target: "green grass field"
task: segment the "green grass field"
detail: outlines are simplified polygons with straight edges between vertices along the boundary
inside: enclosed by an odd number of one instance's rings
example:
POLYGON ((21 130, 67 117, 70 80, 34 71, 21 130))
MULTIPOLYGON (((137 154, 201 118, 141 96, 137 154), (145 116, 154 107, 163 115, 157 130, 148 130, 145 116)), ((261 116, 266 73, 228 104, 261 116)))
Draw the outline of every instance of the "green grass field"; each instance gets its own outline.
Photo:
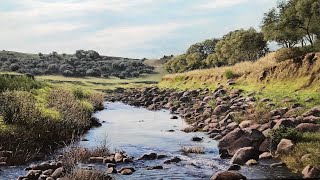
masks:
POLYGON ((137 78, 120 79, 115 77, 105 78, 101 78, 89 77, 79 78, 59 76, 36 76, 36 79, 40 81, 46 82, 53 85, 66 87, 75 88, 79 87, 84 89, 97 90, 102 91, 106 90, 110 90, 118 88, 130 88, 146 86, 157 85, 158 83, 162 78, 165 74, 164 70, 160 67, 156 67, 155 73, 153 74, 149 74, 143 75, 137 78))

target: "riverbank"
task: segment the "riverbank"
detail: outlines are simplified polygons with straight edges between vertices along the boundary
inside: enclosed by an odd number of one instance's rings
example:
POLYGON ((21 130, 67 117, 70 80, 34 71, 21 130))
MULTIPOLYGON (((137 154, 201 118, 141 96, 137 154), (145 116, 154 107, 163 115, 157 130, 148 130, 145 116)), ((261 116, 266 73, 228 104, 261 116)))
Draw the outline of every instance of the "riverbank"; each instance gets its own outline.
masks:
POLYGON ((66 145, 75 140, 93 126, 99 125, 95 118, 91 118, 92 113, 96 110, 103 108, 102 103, 104 99, 104 94, 92 91, 84 91, 80 89, 71 89, 60 87, 51 86, 43 82, 36 81, 33 76, 13 75, 0 75, 1 88, 0 99, 0 152, 1 166, 25 164, 30 161, 44 159, 55 150, 66 145))
MULTIPOLYGON (((315 147, 319 145, 318 137, 319 127, 318 123, 320 119, 318 106, 304 112, 300 112, 299 105, 277 108, 272 105, 273 103, 271 99, 257 97, 252 93, 249 94, 239 89, 235 89, 232 85, 220 84, 218 88, 213 91, 208 89, 200 90, 177 91, 173 90, 155 88, 135 89, 116 91, 106 99, 110 101, 121 101, 130 105, 146 107, 150 110, 168 109, 171 113, 181 116, 191 125, 181 130, 185 132, 205 131, 211 139, 219 141, 218 146, 221 158, 231 158, 232 164, 247 165, 252 165, 259 163, 259 159, 278 159, 284 161, 291 168, 296 164, 305 165, 303 164, 310 163, 304 167, 303 176, 308 177, 313 176, 319 165, 317 148, 309 148, 303 154, 303 156, 308 156, 308 159, 300 159, 290 165, 289 159, 296 159, 296 148, 307 141, 315 147)), ((282 166, 285 164, 275 164, 271 166, 282 166)), ((295 170, 301 171, 300 167, 295 170)), ((171 118, 175 118, 174 114, 171 118)))

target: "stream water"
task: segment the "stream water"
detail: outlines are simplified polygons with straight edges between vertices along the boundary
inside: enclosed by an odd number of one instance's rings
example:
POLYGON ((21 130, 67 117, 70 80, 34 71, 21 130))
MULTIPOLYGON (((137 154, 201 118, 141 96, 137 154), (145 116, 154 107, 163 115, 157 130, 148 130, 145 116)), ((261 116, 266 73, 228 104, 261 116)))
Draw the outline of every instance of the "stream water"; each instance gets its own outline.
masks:
MULTIPOLYGON (((228 160, 220 159, 217 146, 217 141, 210 139, 202 132, 190 133, 185 133, 179 130, 188 125, 181 119, 170 119, 171 116, 168 110, 155 111, 150 111, 144 108, 138 108, 118 102, 114 103, 105 103, 106 109, 93 115, 103 122, 101 127, 92 129, 84 136, 85 141, 81 141, 80 145, 86 147, 95 147, 106 141, 110 148, 124 151, 129 155, 137 158, 146 153, 154 152, 160 154, 165 154, 169 158, 177 156, 182 159, 181 163, 164 165, 163 163, 165 159, 152 161, 136 161, 125 166, 133 166, 137 170, 133 175, 127 176, 115 175, 116 179, 204 179, 209 179, 212 174, 218 171, 227 169, 230 165, 228 160), (205 150, 205 154, 193 154, 185 155, 179 150, 185 146, 202 146, 205 150), (155 170, 146 170, 147 166, 162 165, 165 169, 155 170), (203 141, 199 142, 190 141, 193 136, 203 137, 203 141)), ((299 176, 289 172, 287 168, 282 167, 270 168, 270 162, 266 161, 262 161, 259 165, 252 167, 243 166, 240 172, 250 179, 274 179, 283 178, 288 179, 299 178, 299 176)), ((0 179, 8 179, 15 178, 19 175, 24 175, 23 167, 10 167, 0 170, 0 179)), ((106 169, 101 165, 95 165, 99 168, 106 169)))

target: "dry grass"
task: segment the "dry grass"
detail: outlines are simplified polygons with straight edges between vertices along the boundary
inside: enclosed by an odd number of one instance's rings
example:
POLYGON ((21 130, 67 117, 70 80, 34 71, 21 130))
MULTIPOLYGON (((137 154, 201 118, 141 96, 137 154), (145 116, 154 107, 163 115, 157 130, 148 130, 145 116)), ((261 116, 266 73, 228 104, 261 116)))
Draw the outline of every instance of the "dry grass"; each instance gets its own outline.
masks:
POLYGON ((214 85, 218 82, 222 82, 228 80, 225 76, 226 72, 230 71, 237 75, 237 76, 241 76, 249 74, 255 74, 261 71, 265 68, 273 67, 276 63, 274 56, 274 53, 271 53, 255 62, 247 61, 235 64, 234 66, 228 66, 216 68, 207 69, 190 71, 189 72, 173 74, 169 74, 163 77, 162 81, 160 83, 160 87, 172 87, 176 88, 180 87, 185 88, 192 87, 196 88, 201 87, 210 87, 210 85, 214 84, 214 85), (191 85, 190 86, 186 85, 187 80, 191 85))
POLYGON ((185 154, 191 154, 189 153, 198 154, 203 154, 205 153, 205 149, 204 147, 196 146, 185 146, 181 148, 180 151, 185 154))
POLYGON ((71 172, 71 173, 66 175, 63 179, 66 180, 109 180, 113 179, 113 178, 107 175, 103 172, 98 170, 92 170, 78 169, 71 172))
POLYGON ((65 168, 70 171, 71 170, 75 168, 80 162, 88 162, 89 158, 92 157, 102 157, 109 156, 111 153, 109 149, 106 145, 101 145, 97 147, 93 148, 87 148, 81 147, 74 145, 72 145, 64 149, 61 160, 62 160, 63 163, 65 168))

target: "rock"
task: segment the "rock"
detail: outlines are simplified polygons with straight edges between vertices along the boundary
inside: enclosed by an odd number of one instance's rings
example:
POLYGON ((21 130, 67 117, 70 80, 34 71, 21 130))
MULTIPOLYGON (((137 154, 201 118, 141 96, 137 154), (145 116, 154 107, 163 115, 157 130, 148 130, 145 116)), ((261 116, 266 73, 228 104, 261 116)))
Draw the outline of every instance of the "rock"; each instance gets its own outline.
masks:
POLYGON ((28 172, 25 177, 28 179, 38 179, 42 172, 41 170, 32 170, 28 171, 28 172))
POLYGON ((178 163, 181 161, 182 161, 179 157, 175 157, 171 159, 165 161, 164 164, 178 163))
POLYGON ((213 180, 246 180, 247 178, 238 172, 236 171, 224 171, 222 172, 218 172, 211 177, 210 179, 213 180))
POLYGON ((244 120, 246 121, 242 121, 239 125, 239 127, 243 129, 246 128, 247 128, 254 124, 255 122, 251 120, 244 120))
POLYGON ((249 160, 245 163, 247 166, 251 166, 259 164, 258 163, 255 159, 251 159, 249 160))
POLYGON ((153 160, 157 159, 157 154, 155 153, 151 153, 149 154, 144 154, 141 158, 140 156, 139 160, 153 160))
POLYGON ((282 139, 278 145, 277 146, 277 154, 287 154, 291 151, 292 151, 295 145, 294 144, 291 140, 286 139, 282 139))
POLYGON ((135 173, 135 169, 131 167, 125 167, 121 168, 118 172, 123 175, 129 175, 133 174, 134 171, 135 173))
POLYGON ((123 163, 125 163, 125 164, 133 162, 132 158, 123 158, 123 163))
POLYGON ((120 153, 116 153, 114 158, 115 160, 115 162, 123 162, 123 160, 124 156, 120 153))
POLYGON ((269 138, 265 138, 264 140, 259 147, 259 151, 263 152, 267 152, 270 151, 270 139, 269 138))
POLYGON ((237 150, 243 147, 247 147, 251 146, 257 149, 258 149, 261 144, 265 138, 265 136, 259 131, 255 129, 249 130, 244 131, 239 128, 236 128, 221 139, 218 144, 218 148, 221 150, 227 150, 230 155, 234 155, 237 150))
POLYGON ((320 106, 316 106, 318 107, 315 107, 311 109, 303 114, 304 117, 309 116, 313 116, 320 117, 320 106))
POLYGON ((58 168, 51 174, 52 179, 53 178, 56 179, 63 176, 64 172, 64 168, 62 167, 58 168))
POLYGON ((274 127, 273 128, 273 129, 277 129, 281 126, 288 127, 294 127, 294 122, 292 120, 286 119, 280 119, 282 120, 278 120, 274 127))
POLYGON ((116 174, 117 172, 118 171, 114 168, 116 167, 109 167, 106 172, 108 174, 116 174))
POLYGON ((117 164, 111 163, 107 163, 106 166, 107 168, 114 167, 115 169, 116 165, 117 164))
POLYGON ((234 155, 231 160, 231 163, 234 164, 244 165, 248 160, 253 159, 257 159, 258 157, 258 151, 252 147, 244 147, 239 149, 238 149, 234 155))
POLYGON ((173 116, 169 119, 178 119, 178 116, 173 116))
POLYGON ((197 130, 197 128, 193 126, 189 126, 181 130, 182 131, 188 133, 192 132, 196 132, 197 130))
POLYGON ((44 175, 49 175, 49 176, 55 171, 53 169, 49 169, 44 171, 41 173, 44 175))
POLYGON ((162 159, 167 157, 167 155, 162 154, 158 154, 157 159, 162 159))
POLYGON ((148 167, 145 169, 149 170, 162 169, 163 169, 163 166, 157 165, 159 166, 154 166, 148 167))
POLYGON ((236 170, 236 171, 241 169, 241 166, 237 164, 233 164, 228 168, 229 172, 231 170, 236 170))
POLYGON ((317 168, 310 165, 306 166, 303 170, 302 173, 305 179, 306 178, 319 178, 320 176, 320 170, 317 168))
POLYGON ((318 132, 320 130, 320 126, 319 124, 307 123, 303 123, 299 124, 296 128, 296 130, 303 133, 308 132, 318 132))
POLYGON ((203 140, 202 138, 195 136, 191 138, 191 141, 199 142, 203 140))
POLYGON ((274 163, 269 166, 271 167, 278 167, 285 166, 287 165, 283 162, 277 162, 279 163, 274 163))
POLYGON ((104 164, 109 163, 115 163, 115 160, 113 156, 111 156, 104 158, 103 161, 104 164))
POLYGON ((260 153, 259 158, 260 160, 265 159, 272 159, 272 154, 269 152, 265 152, 261 154, 260 153))
POLYGON ((222 113, 227 111, 228 110, 228 106, 224 105, 219 105, 214 109, 213 114, 218 115, 222 113))

